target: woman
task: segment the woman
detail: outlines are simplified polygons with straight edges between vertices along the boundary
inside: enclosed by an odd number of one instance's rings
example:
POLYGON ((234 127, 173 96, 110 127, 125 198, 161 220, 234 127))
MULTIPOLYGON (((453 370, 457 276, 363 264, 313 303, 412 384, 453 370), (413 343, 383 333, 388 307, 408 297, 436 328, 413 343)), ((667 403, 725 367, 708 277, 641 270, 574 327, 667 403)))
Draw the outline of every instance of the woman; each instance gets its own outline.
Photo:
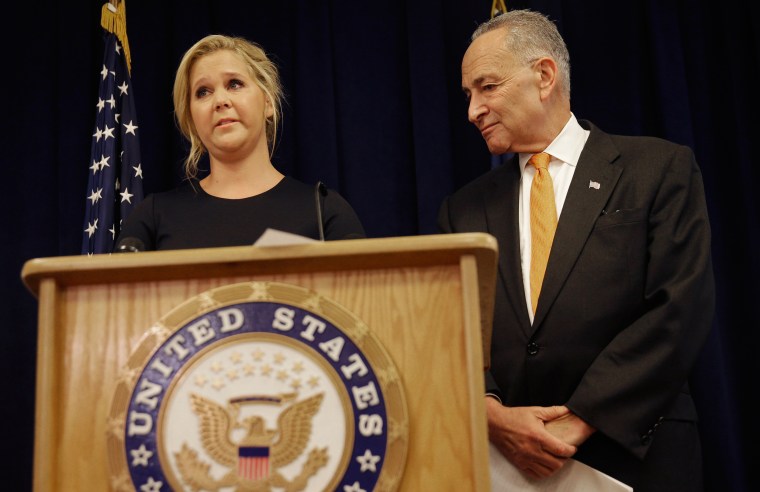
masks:
POLYGON ((242 245, 252 244, 268 227, 317 239, 338 239, 364 237, 363 227, 350 205, 338 193, 302 183, 279 172, 271 162, 281 111, 282 92, 277 69, 259 46, 242 38, 211 35, 200 40, 186 52, 178 68, 173 91, 175 114, 181 132, 190 141, 190 150, 185 162, 186 182, 175 190, 150 195, 130 214, 122 228, 117 245, 130 238, 130 242, 141 241, 146 250, 176 249, 242 245), (207 152, 209 156, 210 173, 197 181, 199 159, 207 152))

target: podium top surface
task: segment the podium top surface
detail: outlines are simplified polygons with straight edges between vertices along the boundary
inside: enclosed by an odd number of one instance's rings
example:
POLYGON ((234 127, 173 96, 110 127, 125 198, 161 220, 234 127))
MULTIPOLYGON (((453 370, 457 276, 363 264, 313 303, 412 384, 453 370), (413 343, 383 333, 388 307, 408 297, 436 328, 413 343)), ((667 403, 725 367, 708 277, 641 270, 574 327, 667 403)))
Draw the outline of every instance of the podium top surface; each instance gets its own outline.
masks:
POLYGON ((24 264, 21 275, 25 284, 34 295, 38 297, 40 281, 52 277, 58 285, 79 285, 139 281, 260 274, 336 271, 363 269, 411 267, 458 263, 462 254, 475 256, 481 288, 491 285, 490 292, 480 292, 492 297, 498 258, 497 240, 487 233, 460 233, 368 239, 357 239, 282 246, 261 247, 245 246, 113 254, 64 256, 33 259, 24 264))

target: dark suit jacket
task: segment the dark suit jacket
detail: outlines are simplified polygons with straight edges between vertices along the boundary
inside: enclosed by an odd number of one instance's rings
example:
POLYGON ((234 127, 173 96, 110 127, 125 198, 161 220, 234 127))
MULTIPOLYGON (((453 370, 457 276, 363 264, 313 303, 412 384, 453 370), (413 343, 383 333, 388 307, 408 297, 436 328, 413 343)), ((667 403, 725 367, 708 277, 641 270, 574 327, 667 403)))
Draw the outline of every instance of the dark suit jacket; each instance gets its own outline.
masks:
POLYGON ((516 158, 470 183, 443 202, 438 221, 445 232, 488 232, 497 238, 499 246, 499 274, 495 306, 490 372, 486 388, 499 393, 507 406, 564 405, 598 430, 579 450, 575 457, 641 490, 691 490, 701 487, 701 461, 695 411, 686 380, 711 327, 714 305, 714 289, 710 253, 710 230, 701 174, 690 149, 660 139, 609 135, 583 120, 580 125, 592 131, 579 159, 559 220, 533 325, 529 320, 521 274, 518 219, 519 171, 516 158))

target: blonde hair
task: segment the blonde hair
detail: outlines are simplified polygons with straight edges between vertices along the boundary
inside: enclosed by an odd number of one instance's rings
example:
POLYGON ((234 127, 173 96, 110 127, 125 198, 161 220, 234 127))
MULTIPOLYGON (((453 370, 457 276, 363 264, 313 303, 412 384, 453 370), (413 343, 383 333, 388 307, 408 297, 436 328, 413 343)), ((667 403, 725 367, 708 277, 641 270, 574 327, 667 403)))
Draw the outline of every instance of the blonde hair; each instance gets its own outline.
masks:
POLYGON ((173 98, 176 121, 182 134, 190 143, 190 149, 184 164, 186 178, 191 179, 196 178, 198 173, 198 164, 202 156, 207 150, 201 141, 192 119, 190 108, 190 73, 196 61, 205 56, 225 49, 237 55, 247 66, 251 77, 262 91, 273 108, 273 116, 266 118, 266 134, 270 157, 274 151, 278 127, 282 117, 282 107, 283 92, 277 68, 260 46, 243 38, 221 35, 208 35, 197 42, 184 54, 176 73, 173 91, 173 98))

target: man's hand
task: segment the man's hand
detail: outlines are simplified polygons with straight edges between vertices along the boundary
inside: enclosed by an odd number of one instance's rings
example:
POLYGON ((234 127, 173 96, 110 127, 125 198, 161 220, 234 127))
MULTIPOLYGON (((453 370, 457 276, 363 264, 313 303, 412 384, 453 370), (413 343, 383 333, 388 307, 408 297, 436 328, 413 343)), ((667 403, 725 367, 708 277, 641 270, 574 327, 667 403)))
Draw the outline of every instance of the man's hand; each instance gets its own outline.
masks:
POLYGON ((486 408, 490 441, 495 445, 506 458, 526 475, 532 478, 548 477, 561 468, 576 451, 576 447, 551 434, 545 427, 545 422, 556 420, 571 414, 565 406, 541 407, 504 407, 494 398, 486 397, 486 408))
POLYGON ((567 443, 577 447, 587 440, 595 431, 595 429, 565 407, 559 407, 566 409, 567 413, 555 419, 545 422, 545 428, 549 433, 567 443))

